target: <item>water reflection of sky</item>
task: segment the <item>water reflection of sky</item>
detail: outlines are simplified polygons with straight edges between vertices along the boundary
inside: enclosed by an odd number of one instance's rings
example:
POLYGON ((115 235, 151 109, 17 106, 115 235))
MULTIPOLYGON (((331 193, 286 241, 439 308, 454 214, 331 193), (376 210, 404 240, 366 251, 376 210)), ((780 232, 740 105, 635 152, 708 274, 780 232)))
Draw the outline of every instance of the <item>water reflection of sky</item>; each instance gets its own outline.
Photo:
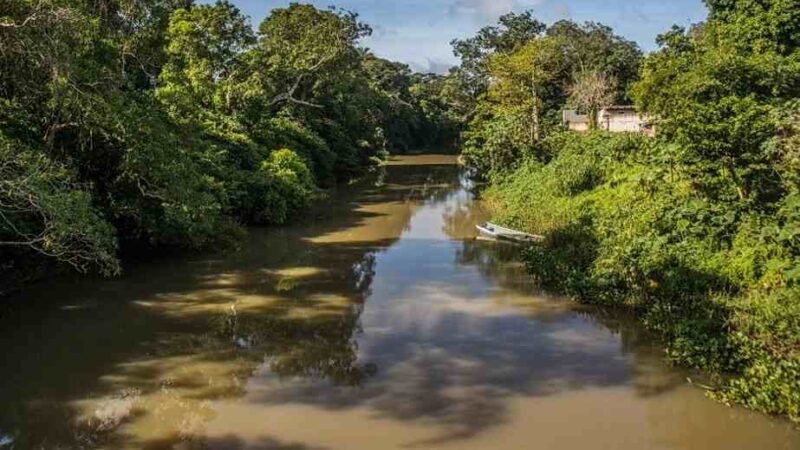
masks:
MULTIPOLYGON (((613 385, 626 383, 630 376, 628 362, 621 352, 618 335, 563 307, 539 320, 535 316, 520 314, 504 297, 530 296, 530 293, 504 288, 482 273, 477 264, 465 264, 458 260, 464 245, 476 245, 458 236, 454 239, 447 235, 443 222, 452 211, 469 204, 471 197, 467 190, 459 189, 444 198, 426 202, 414 214, 400 239, 386 250, 376 253, 371 289, 363 312, 357 342, 360 363, 378 368, 376 374, 356 390, 303 379, 277 381, 268 371, 251 380, 251 401, 270 403, 306 403, 325 408, 366 407, 377 413, 401 420, 429 421, 443 426, 448 433, 466 437, 494 425, 508 413, 505 397, 519 395, 548 395, 564 389, 577 389, 584 385, 613 385)), ((497 247, 486 243, 485 251, 492 252, 497 247)))

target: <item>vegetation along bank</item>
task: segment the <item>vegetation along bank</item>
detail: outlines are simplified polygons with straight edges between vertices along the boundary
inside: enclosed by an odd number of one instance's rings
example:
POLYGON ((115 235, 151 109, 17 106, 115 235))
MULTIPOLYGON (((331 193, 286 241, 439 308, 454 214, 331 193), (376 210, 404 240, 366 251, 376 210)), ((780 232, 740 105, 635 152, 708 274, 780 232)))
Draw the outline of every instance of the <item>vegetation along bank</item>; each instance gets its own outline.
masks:
POLYGON ((548 237, 545 244, 528 249, 526 259, 531 273, 547 287, 565 292, 580 301, 635 308, 646 324, 664 337, 670 356, 680 363, 706 370, 716 377, 714 397, 800 421, 800 127, 800 5, 795 1, 706 1, 710 14, 706 21, 689 29, 673 28, 659 37, 660 49, 644 58, 635 46, 598 24, 557 23, 547 28, 530 17, 506 16, 498 27, 484 29, 475 39, 463 43, 461 73, 484 84, 466 134, 464 157, 476 175, 491 182, 485 194, 502 224, 548 237), (591 130, 584 134, 566 131, 560 122, 560 110, 571 106, 589 115, 590 128, 598 128, 594 118, 605 105, 631 102, 654 122, 658 137, 591 130), (523 26, 525 38, 516 41, 523 26))
POLYGON ((0 284, 0 293, 54 265, 113 276, 121 271, 120 252, 130 248, 198 248, 235 242, 244 225, 281 224, 303 212, 321 190, 365 173, 388 153, 424 147, 453 147, 459 126, 447 107, 448 79, 430 74, 413 74, 408 66, 375 57, 358 43, 372 31, 351 12, 295 4, 275 10, 255 29, 236 7, 225 1, 203 6, 190 0, 102 1, 64 0, 11 0, 0 3, 0 284))

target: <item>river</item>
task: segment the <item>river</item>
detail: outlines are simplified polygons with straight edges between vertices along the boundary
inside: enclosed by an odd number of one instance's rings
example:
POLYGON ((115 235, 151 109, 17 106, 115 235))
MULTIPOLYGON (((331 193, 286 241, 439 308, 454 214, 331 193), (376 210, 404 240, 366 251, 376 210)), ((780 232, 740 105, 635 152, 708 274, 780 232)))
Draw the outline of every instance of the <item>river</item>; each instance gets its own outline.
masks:
POLYGON ((110 280, 61 280, 30 287, 0 319, 0 449, 108 448, 113 449, 278 449, 286 450, 359 449, 799 449, 800 432, 788 422, 711 401, 691 379, 698 375, 668 366, 659 345, 624 314, 582 307, 538 290, 515 260, 516 246, 476 240, 474 225, 487 218, 453 156, 424 155, 395 158, 385 170, 366 181, 341 189, 299 224, 287 228, 252 230, 242 251, 222 255, 173 258, 130 267, 122 278, 110 280))

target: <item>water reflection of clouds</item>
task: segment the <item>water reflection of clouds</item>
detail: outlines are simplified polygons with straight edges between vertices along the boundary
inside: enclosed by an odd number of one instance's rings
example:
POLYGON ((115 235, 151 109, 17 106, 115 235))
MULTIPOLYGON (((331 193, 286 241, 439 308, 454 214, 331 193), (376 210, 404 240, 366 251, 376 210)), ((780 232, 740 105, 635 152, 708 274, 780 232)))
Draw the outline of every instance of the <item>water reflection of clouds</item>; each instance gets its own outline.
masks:
POLYGON ((511 398, 545 396, 592 387, 626 386, 634 375, 630 358, 623 353, 617 335, 568 307, 564 302, 535 294, 527 283, 520 283, 520 267, 508 263, 512 255, 507 247, 454 240, 469 237, 475 217, 469 211, 470 194, 462 189, 417 208, 399 241, 383 251, 375 253, 370 291, 360 321, 362 331, 357 338, 359 363, 377 368, 377 374, 355 390, 312 379, 279 377, 266 363, 248 382, 246 402, 280 410, 314 407, 315 414, 333 410, 366 413, 370 416, 435 426, 436 431, 429 436, 428 443, 472 437, 508 420, 511 398))
MULTIPOLYGON (((475 265, 458 264, 456 255, 462 243, 434 240, 404 240, 376 256, 376 270, 366 308, 361 317, 362 332, 357 340, 359 362, 376 366, 379 372, 356 391, 304 378, 295 379, 277 378, 270 370, 262 370, 248 382, 246 400, 270 407, 282 408, 300 404, 330 410, 369 411, 372 416, 436 425, 438 433, 429 439, 465 439, 504 422, 508 413, 508 399, 520 396, 548 396, 558 392, 592 386, 612 386, 626 384, 631 376, 629 361, 621 352, 617 336, 552 299, 534 297, 514 289, 499 288, 481 274, 475 265), (522 302, 522 297, 540 305, 539 309, 519 309, 515 305, 522 302), (420 253, 431 256, 420 260, 420 253)), ((415 221, 428 215, 414 215, 415 221)))

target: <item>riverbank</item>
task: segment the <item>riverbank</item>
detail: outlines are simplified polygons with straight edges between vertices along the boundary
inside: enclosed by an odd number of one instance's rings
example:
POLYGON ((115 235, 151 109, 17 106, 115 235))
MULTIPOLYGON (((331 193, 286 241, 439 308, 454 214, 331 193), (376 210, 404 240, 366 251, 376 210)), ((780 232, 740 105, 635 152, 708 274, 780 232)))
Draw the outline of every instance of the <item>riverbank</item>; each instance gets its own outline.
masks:
POLYGON ((637 311, 643 323, 665 339, 669 356, 680 364, 705 370, 714 376, 714 396, 722 401, 740 403, 757 410, 800 420, 800 290, 786 279, 784 271, 793 266, 790 250, 765 233, 769 226, 780 226, 775 218, 702 199, 688 178, 660 163, 663 144, 641 136, 596 134, 583 136, 567 133, 553 136, 542 145, 554 158, 548 162, 524 161, 519 169, 495 177, 485 195, 499 221, 527 232, 547 235, 546 243, 530 248, 523 258, 533 276, 545 286, 583 302, 624 307, 637 311))
MULTIPOLYGON (((167 244, 155 242, 133 236, 121 236, 115 246, 115 257, 120 270, 114 276, 128 268, 155 262, 160 259, 171 260, 213 253, 238 251, 246 240, 247 225, 231 221, 215 235, 199 247, 182 245, 177 243, 167 244)), ((75 268, 34 252, 8 252, 3 264, 0 264, 0 315, 3 307, 25 288, 49 280, 83 278, 96 279, 103 275, 92 272, 76 272, 75 268)), ((296 193, 292 189, 282 192, 293 205, 291 210, 286 212, 284 221, 291 223, 299 223, 317 214, 331 195, 336 195, 337 190, 348 190, 349 186, 362 184, 375 178, 377 172, 384 170, 382 166, 401 164, 407 155, 385 155, 360 169, 360 173, 324 189, 309 184, 303 187, 302 199, 292 198, 296 193)), ((420 150, 407 153, 430 159, 432 164, 438 164, 451 153, 427 154, 420 150)), ((305 171, 302 167, 283 167, 283 175, 293 179, 299 177, 295 171, 305 171)), ((257 228, 254 224, 249 228, 257 228)), ((271 226, 264 223, 263 227, 271 226)))
POLYGON ((45 267, 59 266, 81 273, 120 274, 125 251, 150 247, 166 253, 176 249, 193 251, 235 244, 246 226, 284 225, 303 214, 320 191, 361 176, 392 152, 455 143, 461 126, 449 114, 447 101, 435 101, 445 87, 445 76, 414 74, 407 65, 379 58, 361 45, 372 29, 349 12, 295 3, 268 11, 256 25, 232 3, 196 4, 192 1, 166 5, 143 3, 125 6, 114 0, 104 9, 74 1, 68 5, 13 0, 2 13, 0 49, 0 295, 11 290, 5 286, 28 279, 45 267), (210 53, 197 44, 204 39, 219 42, 210 53))

